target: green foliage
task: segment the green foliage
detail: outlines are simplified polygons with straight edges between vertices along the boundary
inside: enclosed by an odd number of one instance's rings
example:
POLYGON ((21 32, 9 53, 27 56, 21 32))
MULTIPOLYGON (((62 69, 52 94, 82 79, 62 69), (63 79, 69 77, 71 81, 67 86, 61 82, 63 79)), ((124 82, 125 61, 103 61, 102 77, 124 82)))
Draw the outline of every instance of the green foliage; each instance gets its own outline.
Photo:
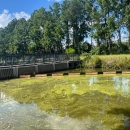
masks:
POLYGON ((97 67, 96 68, 100 67, 110 69, 120 70, 124 69, 128 69, 130 66, 130 56, 128 55, 91 55, 88 53, 83 53, 80 57, 80 58, 83 62, 82 61, 82 66, 86 68, 86 67, 88 68, 92 67, 93 68, 97 67))
POLYGON ((82 53, 80 56, 80 60, 82 61, 82 65, 84 68, 89 66, 88 65, 88 64, 91 59, 91 54, 89 53, 82 53))
POLYGON ((122 68, 127 68, 127 70, 129 66, 130 68, 130 56, 128 55, 110 55, 112 56, 107 57, 109 56, 100 56, 100 57, 102 61, 102 67, 105 68, 113 68, 119 70, 124 69, 122 68))
POLYGON ((75 50, 73 48, 69 47, 70 48, 66 48, 65 53, 70 54, 74 54, 75 52, 75 50))
POLYGON ((81 53, 86 53, 84 52, 90 53, 92 47, 88 42, 84 42, 80 45, 80 49, 79 47, 81 53))
POLYGON ((96 55, 100 54, 100 47, 96 46, 92 48, 90 52, 92 55, 96 55))
POLYGON ((80 60, 84 61, 88 61, 92 58, 91 57, 90 53, 82 53, 80 56, 80 60))
POLYGON ((88 54, 87 56, 86 54, 86 58, 84 55, 84 67, 87 68, 85 67, 90 68, 91 67, 92 68, 96 68, 94 67, 98 68, 101 67, 102 63, 101 59, 96 55, 92 55, 88 54))
POLYGON ((99 56, 95 55, 93 55, 91 60, 90 61, 91 66, 98 68, 101 67, 102 63, 101 58, 100 60, 99 56))
POLYGON ((34 11, 31 15, 30 19, 26 21, 24 18, 18 20, 14 19, 4 28, 0 28, 0 54, 9 53, 63 53, 64 49, 71 47, 75 49, 75 53, 82 53, 86 52, 94 55, 103 54, 114 54, 129 53, 130 39, 130 6, 129 1, 125 0, 93 0, 64 0, 62 4, 55 2, 53 4, 48 10, 42 7, 39 9, 34 11), (122 41, 122 32, 123 28, 127 28, 128 36, 128 44, 124 44, 122 41), (91 37, 91 44, 84 42, 88 37, 91 37), (113 40, 116 34, 118 38, 116 44, 113 40), (96 41, 96 46, 93 45, 93 40, 96 41))

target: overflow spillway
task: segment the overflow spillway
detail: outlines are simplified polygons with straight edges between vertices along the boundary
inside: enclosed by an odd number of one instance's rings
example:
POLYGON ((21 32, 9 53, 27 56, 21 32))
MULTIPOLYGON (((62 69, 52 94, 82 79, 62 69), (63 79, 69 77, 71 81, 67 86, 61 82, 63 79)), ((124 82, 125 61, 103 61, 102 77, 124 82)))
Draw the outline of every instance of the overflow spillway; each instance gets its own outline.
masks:
POLYGON ((30 75, 41 74, 53 72, 63 70, 67 70, 71 69, 78 68, 81 62, 82 61, 76 60, 78 61, 73 61, 59 62, 51 63, 32 64, 21 65, 7 66, 1 66, 0 69, 0 80, 3 79, 17 78, 21 75, 25 75, 30 74, 30 75))

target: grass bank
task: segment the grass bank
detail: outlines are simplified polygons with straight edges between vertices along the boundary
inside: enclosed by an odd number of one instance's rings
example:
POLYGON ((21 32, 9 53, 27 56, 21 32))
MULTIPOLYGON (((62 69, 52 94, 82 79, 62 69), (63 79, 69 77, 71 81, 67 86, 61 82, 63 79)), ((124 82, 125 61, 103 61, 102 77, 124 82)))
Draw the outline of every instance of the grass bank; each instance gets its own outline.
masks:
POLYGON ((85 53, 81 55, 80 58, 83 62, 82 66, 86 68, 104 68, 111 69, 111 68, 113 69, 120 70, 125 68, 126 69, 130 68, 130 55, 123 54, 121 55, 92 55, 85 53))

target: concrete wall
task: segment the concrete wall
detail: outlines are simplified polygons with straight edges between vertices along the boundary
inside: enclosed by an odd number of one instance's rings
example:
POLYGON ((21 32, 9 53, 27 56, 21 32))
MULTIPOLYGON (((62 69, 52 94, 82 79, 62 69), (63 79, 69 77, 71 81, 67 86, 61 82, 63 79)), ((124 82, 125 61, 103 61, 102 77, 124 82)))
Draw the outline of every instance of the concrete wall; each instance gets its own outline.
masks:
POLYGON ((32 64, 25 66, 26 65, 20 66, 14 66, 9 68, 8 66, 8 68, 2 67, 0 69, 0 79, 16 78, 20 76, 20 75, 24 75, 28 74, 32 75, 36 74, 45 73, 57 71, 61 70, 65 70, 75 68, 77 65, 78 67, 79 62, 73 61, 69 62, 62 62, 56 63, 44 64, 30 65, 32 64))
POLYGON ((13 69, 11 68, 0 68, 0 79, 8 79, 13 77, 13 69))
POLYGON ((40 73, 53 72, 54 70, 53 64, 38 64, 40 65, 35 65, 35 73, 38 73, 36 74, 40 73))
POLYGON ((55 63, 54 66, 54 70, 57 71, 61 70, 65 70, 69 69, 68 64, 69 63, 66 62, 62 63, 55 63))
POLYGON ((69 69, 73 69, 78 67, 79 69, 81 62, 82 61, 70 61, 69 63, 68 61, 69 69))
POLYGON ((24 73, 24 75, 28 74, 32 74, 30 75, 35 74, 35 65, 31 65, 29 66, 21 66, 17 67, 18 69, 18 75, 23 75, 24 73))

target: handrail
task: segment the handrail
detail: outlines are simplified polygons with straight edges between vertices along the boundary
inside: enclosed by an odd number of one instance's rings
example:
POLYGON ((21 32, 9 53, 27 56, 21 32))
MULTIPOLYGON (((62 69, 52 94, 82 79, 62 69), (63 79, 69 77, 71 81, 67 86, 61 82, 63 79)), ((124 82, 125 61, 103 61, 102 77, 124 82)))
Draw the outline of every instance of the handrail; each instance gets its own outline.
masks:
POLYGON ((58 62, 71 61, 80 60, 79 56, 81 55, 78 54, 0 54, 0 66, 4 66, 17 65, 32 64, 42 63, 51 62, 51 63, 54 62, 58 62))

